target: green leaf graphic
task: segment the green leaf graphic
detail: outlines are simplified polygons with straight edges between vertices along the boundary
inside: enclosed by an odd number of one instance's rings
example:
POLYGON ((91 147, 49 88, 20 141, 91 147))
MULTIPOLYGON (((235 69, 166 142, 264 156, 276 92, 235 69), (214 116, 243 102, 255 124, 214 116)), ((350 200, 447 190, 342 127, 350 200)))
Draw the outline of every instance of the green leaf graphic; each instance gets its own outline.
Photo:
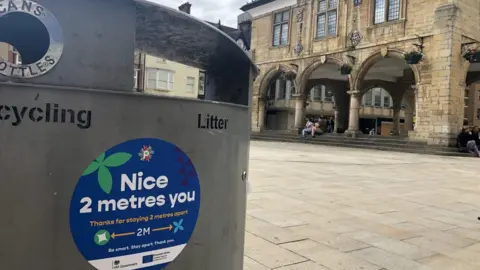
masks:
POLYGON ((110 194, 112 187, 112 176, 108 169, 104 166, 102 164, 99 168, 98 173, 98 182, 101 188, 106 194, 110 194))
POLYGON ((97 157, 96 161, 100 162, 101 163, 104 161, 105 157, 105 152, 103 153, 98 157, 97 157))
POLYGON ((117 167, 122 165, 129 161, 131 159, 132 155, 128 153, 116 153, 111 155, 104 160, 103 165, 107 166, 108 167, 117 167))
POLYGON ((85 176, 90 174, 94 172, 99 168, 100 164, 98 162, 94 161, 87 167, 87 169, 83 172, 82 176, 85 176))

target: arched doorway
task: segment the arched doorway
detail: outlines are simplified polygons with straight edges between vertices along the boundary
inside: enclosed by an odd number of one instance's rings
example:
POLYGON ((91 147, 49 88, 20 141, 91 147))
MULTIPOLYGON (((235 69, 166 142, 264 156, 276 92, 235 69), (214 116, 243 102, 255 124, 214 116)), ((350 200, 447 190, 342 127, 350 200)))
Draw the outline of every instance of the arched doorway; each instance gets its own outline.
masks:
MULTIPOLYGON (((351 97, 359 103, 364 99, 364 95, 373 88, 382 88, 390 95, 391 99, 390 111, 391 121, 391 127, 385 129, 390 129, 392 135, 407 135, 409 131, 414 130, 415 100, 415 90, 419 75, 418 71, 414 65, 408 65, 405 61, 401 52, 394 50, 389 50, 385 53, 377 52, 365 60, 359 69, 357 77, 355 81, 355 87, 358 91, 357 95, 351 97), (402 121, 405 124, 401 125, 402 121)), ((386 95, 378 90, 374 90, 373 102, 379 104, 385 104, 386 95)), ((349 127, 360 129, 360 114, 356 117, 350 117, 349 127)), ((389 123, 386 119, 385 126, 389 123)), ((385 108, 381 105, 377 107, 385 108)), ((376 107, 374 103, 373 107, 376 107)))
POLYGON ((291 103, 291 99, 293 88, 293 82, 281 74, 279 74, 270 81, 265 97, 265 130, 289 130, 293 129, 293 110, 294 108, 291 103))
POLYGON ((347 92, 350 88, 350 75, 341 73, 339 69, 342 63, 339 59, 327 57, 324 61, 314 62, 305 69, 300 80, 300 86, 299 97, 306 106, 301 110, 296 110, 296 123, 300 127, 304 125, 303 120, 305 114, 312 118, 320 118, 324 120, 331 119, 335 122, 332 132, 343 133, 346 129, 348 125, 349 103, 349 97, 347 92))
POLYGON ((294 82, 296 75, 296 70, 285 65, 281 65, 273 68, 266 72, 259 84, 258 110, 257 111, 258 121, 257 126, 259 131, 268 130, 286 130, 293 129, 293 125, 294 105, 291 104, 291 97, 294 90, 294 82))
MULTIPOLYGON (((371 130, 375 135, 390 136, 393 132, 393 97, 387 90, 378 85, 367 90, 362 96, 359 117, 359 129, 362 134, 370 134, 371 130)), ((405 111, 408 106, 404 97, 401 103, 401 109, 399 117, 399 128, 398 135, 402 135, 404 136, 408 134, 408 129, 404 126, 408 123, 405 122, 406 116, 405 111)))

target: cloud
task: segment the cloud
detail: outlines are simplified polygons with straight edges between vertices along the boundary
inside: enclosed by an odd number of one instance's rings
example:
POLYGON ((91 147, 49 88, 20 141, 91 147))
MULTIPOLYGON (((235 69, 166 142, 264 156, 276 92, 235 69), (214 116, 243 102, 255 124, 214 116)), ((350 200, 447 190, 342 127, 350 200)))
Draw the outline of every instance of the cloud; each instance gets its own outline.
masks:
MULTIPOLYGON (((239 8, 246 4, 246 0, 188 0, 192 5, 191 15, 192 15, 198 18, 212 22, 217 22, 220 20, 222 24, 233 27, 237 27, 237 16, 243 12, 239 8)), ((178 8, 178 6, 185 2, 185 0, 149 0, 154 2, 174 8, 178 8)))

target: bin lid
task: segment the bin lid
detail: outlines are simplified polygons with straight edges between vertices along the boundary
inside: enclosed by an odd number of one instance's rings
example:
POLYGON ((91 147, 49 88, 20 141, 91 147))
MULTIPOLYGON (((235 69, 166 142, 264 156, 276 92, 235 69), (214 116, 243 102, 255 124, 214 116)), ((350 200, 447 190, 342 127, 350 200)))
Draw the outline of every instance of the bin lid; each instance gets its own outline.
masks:
POLYGON ((162 5, 143 0, 134 0, 137 6, 136 33, 136 49, 147 54, 163 58, 201 69, 207 70, 214 69, 216 65, 221 67, 230 66, 233 68, 244 65, 249 65, 253 70, 255 74, 258 74, 258 69, 244 50, 232 39, 228 35, 211 25, 188 14, 162 5))

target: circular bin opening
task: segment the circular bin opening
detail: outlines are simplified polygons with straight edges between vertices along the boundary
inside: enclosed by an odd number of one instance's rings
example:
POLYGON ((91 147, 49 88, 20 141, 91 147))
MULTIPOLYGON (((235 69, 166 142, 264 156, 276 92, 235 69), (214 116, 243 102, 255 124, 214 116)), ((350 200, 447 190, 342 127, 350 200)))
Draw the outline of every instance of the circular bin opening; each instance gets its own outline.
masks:
POLYGON ((29 0, 9 1, 8 6, 0 4, 0 41, 9 45, 0 47, 0 75, 12 78, 30 78, 43 75, 50 71, 59 61, 63 51, 63 32, 59 23, 53 14, 45 7, 35 2, 29 0))
POLYGON ((21 61, 17 59, 4 59, 13 64, 18 64, 14 62, 20 62, 21 65, 29 65, 35 63, 43 58, 48 52, 50 45, 50 35, 46 27, 38 18, 23 12, 12 12, 0 17, 0 41, 11 45, 13 48, 12 52, 19 54, 21 61))

